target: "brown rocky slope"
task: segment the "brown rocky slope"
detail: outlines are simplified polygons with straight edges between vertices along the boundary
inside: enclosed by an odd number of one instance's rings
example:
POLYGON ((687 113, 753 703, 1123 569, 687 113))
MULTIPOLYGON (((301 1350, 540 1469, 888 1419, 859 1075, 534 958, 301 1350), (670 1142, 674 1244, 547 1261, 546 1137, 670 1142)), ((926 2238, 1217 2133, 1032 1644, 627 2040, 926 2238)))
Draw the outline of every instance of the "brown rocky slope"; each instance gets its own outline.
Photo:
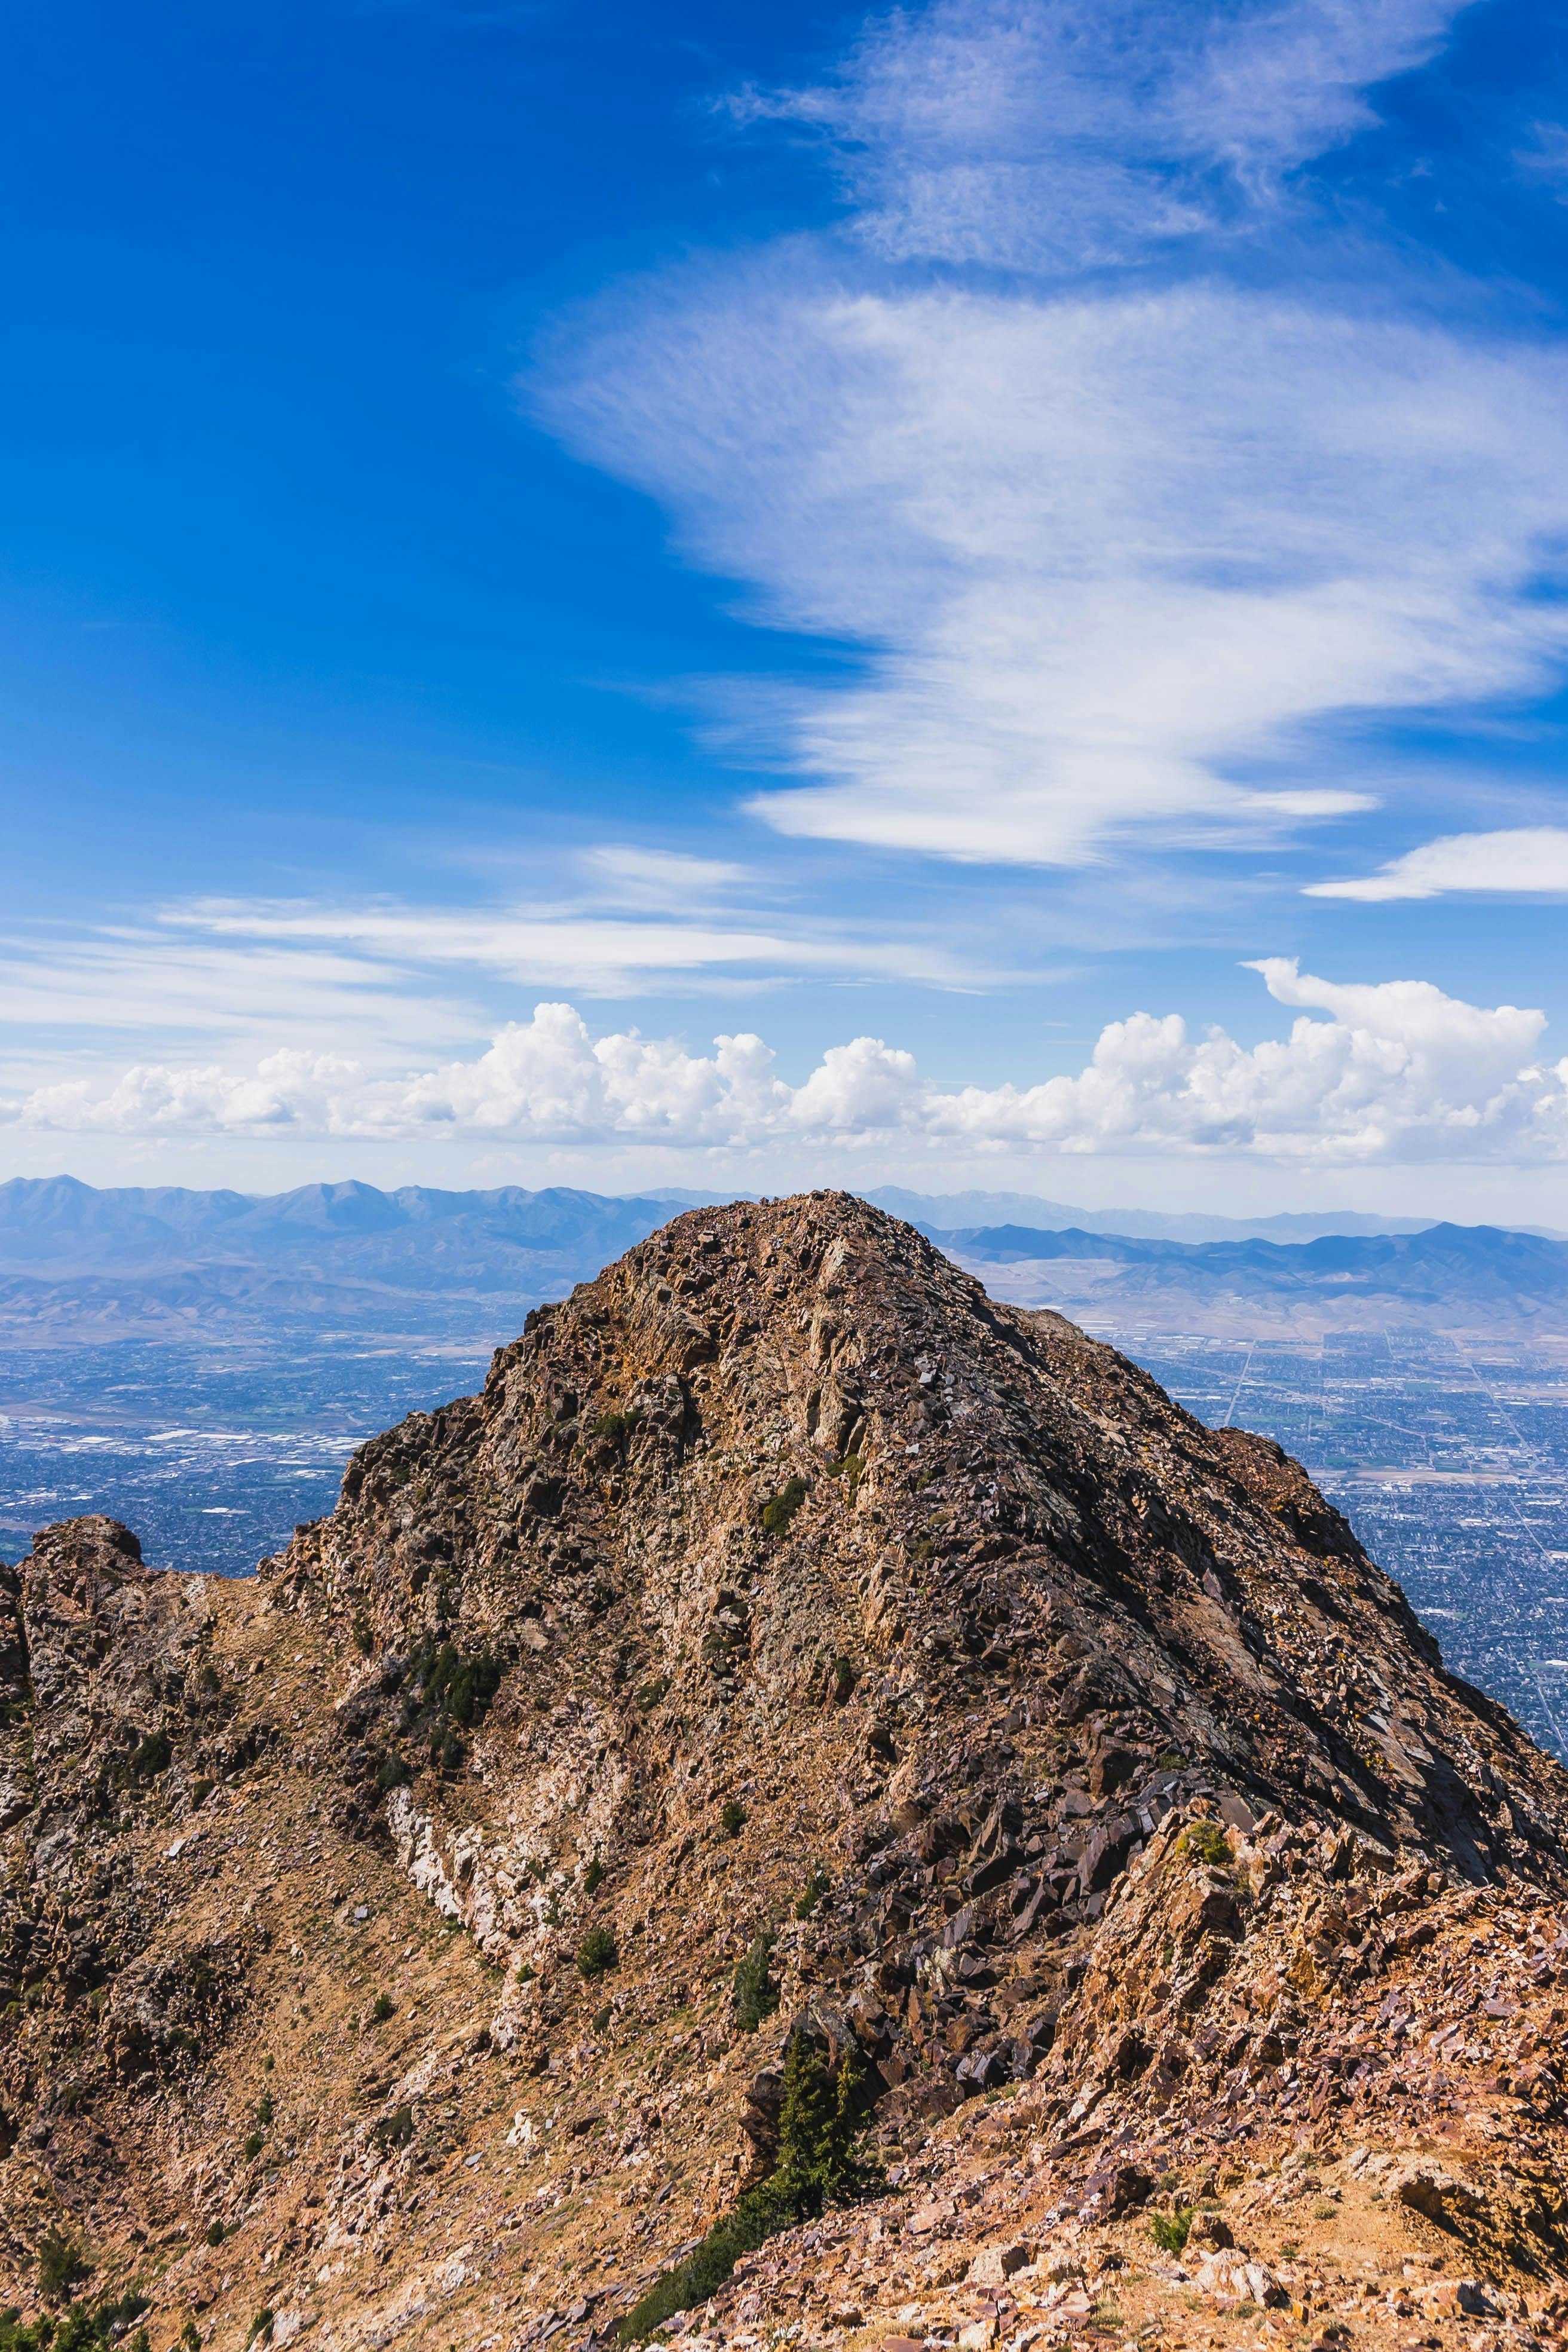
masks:
POLYGON ((880 2187, 773 2239, 679 2327, 741 2341, 1178 2344, 1281 2333, 1422 2341, 1549 2334, 1568 2256, 1560 2073, 1568 1780, 1492 1703, 1445 1674, 1430 1638, 1298 1467, 1265 1441, 1196 1424, 1131 1366, 1053 1316, 1003 1308, 913 1232, 846 1195, 824 1194, 684 1216, 530 1325, 475 1397, 407 1422, 354 1456, 338 1508, 246 1582, 149 1573, 112 1521, 50 1528, 0 1587, 0 2267, 27 2315, 46 2240, 93 2263, 85 2299, 137 2289, 154 2350, 184 2341, 523 2347, 603 2332, 777 2160, 785 2041, 858 2064, 880 2187))

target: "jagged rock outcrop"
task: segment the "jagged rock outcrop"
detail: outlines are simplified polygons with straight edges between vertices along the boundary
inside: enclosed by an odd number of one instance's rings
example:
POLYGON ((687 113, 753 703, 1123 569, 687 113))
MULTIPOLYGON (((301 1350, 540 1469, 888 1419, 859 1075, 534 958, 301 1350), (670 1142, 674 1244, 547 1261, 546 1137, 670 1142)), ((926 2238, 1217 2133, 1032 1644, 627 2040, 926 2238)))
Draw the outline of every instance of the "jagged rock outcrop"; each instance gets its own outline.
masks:
MULTIPOLYGON (((1265 1440, 1199 1425, 1132 1367, 1056 1317, 1001 1307, 914 1232, 845 1195, 823 1194, 686 1215, 529 1325, 476 1396, 403 1423, 353 1457, 339 1507, 245 1582, 149 1573, 128 1530, 97 1519, 47 1530, 0 1591, 0 2252, 21 2302, 45 2231, 75 2231, 110 2283, 148 2294, 156 2352, 185 2326, 237 2344, 262 2307, 276 2340, 531 2342, 605 2321, 776 2158, 787 2034, 860 2068, 889 2195, 772 2247, 724 2290, 711 2323, 843 2336, 879 2322, 813 2294, 824 2234, 867 2255, 890 2225, 921 2253, 964 2231, 978 2151, 1005 2133, 1009 2162, 983 2184, 990 2220, 1032 2235, 1026 2253, 903 2282, 948 2301, 929 2323, 1003 2328, 1036 2274, 1040 2328, 1083 2321, 1045 2242, 1090 2232, 1106 2260, 1249 2137, 1260 2152, 1358 2130, 1424 2131, 1483 2042, 1463 2113, 1509 2112, 1529 2177, 1510 2252, 1497 2199, 1406 2145, 1386 2196, 1412 2228, 1468 2230, 1477 2261, 1557 2278, 1558 2027, 1568 1781, 1498 1706, 1445 1673, 1431 1638, 1298 1467, 1265 1440), (1453 2044, 1442 2017, 1484 1931, 1505 1954, 1482 2033, 1453 2044)), ((1289 2277, 1212 2240, 1214 2310, 1292 2300, 1289 2277)))

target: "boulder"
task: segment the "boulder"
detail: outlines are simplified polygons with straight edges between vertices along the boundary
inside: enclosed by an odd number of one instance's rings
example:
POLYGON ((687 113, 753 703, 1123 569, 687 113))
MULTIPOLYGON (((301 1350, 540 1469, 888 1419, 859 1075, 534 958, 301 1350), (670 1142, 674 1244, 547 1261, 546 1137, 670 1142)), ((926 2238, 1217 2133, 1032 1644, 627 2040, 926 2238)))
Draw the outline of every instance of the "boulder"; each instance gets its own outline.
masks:
POLYGON ((974 2256, 969 2266, 968 2280, 971 2284, 991 2287, 1001 2287, 1033 2259, 1033 2250, 1026 2242, 1016 2242, 983 2248, 974 2256))

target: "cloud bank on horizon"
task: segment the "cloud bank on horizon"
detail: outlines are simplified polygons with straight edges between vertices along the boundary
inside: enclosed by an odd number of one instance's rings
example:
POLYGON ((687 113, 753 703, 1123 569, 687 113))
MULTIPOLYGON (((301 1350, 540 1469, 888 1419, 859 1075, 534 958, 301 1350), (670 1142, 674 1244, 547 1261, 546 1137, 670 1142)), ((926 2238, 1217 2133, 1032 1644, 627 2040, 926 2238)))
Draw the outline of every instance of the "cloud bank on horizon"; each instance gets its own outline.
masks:
POLYGON ((804 1141, 859 1153, 896 1139, 940 1157, 1048 1147, 1068 1154, 1235 1156, 1331 1166, 1434 1161, 1553 1163, 1568 1160, 1568 1057, 1551 1066, 1538 1057, 1545 1023, 1540 1011, 1466 1004, 1421 982, 1342 986, 1300 972, 1294 960, 1269 959, 1255 966, 1276 1002, 1304 1013, 1286 1035, 1247 1049, 1218 1028, 1194 1039, 1180 1017, 1141 1014, 1107 1025, 1081 1072, 1022 1086, 941 1087, 922 1076, 910 1052, 867 1035, 831 1048, 797 1087, 776 1075, 773 1052, 756 1034, 721 1035, 707 1056, 634 1032, 595 1035, 571 1004, 540 1003, 529 1023, 509 1025, 479 1057, 387 1079, 342 1056, 285 1049, 240 1076, 218 1067, 135 1066, 103 1091, 76 1080, 0 1099, 0 1125, 64 1134, 195 1136, 304 1132, 326 1138, 403 1139, 437 1132, 570 1146, 639 1143, 733 1158, 804 1141))

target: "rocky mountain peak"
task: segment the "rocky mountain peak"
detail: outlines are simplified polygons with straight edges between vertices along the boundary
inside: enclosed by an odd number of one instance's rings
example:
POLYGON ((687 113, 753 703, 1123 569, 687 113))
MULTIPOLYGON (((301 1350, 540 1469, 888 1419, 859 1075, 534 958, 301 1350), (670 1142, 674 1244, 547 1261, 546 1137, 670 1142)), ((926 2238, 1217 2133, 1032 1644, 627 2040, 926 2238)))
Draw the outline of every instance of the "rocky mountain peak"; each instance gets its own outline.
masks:
MULTIPOLYGON (((407 1421, 353 1456, 338 1507, 246 1581, 155 1575, 108 1520, 52 1528, 0 1583, 0 2250, 24 2304, 46 2227, 77 2238, 104 2283, 148 2293, 163 2336, 321 2327, 346 2345, 421 2338, 523 2345, 725 2283, 737 2253, 798 2280, 811 2197, 940 2240, 992 2112, 1036 2151, 997 2221, 1056 2201, 1056 2226, 1121 2228, 1205 2136, 1334 2134, 1354 2091, 1337 2054, 1361 1985, 1415 2019, 1478 1915, 1531 1922, 1518 1948, 1552 1954, 1568 1783, 1500 1708, 1449 1675, 1399 1592, 1279 1447, 1195 1423, 1134 1367, 1054 1316, 1002 1307, 914 1231, 848 1195, 818 1194, 689 1213, 530 1322, 475 1396, 407 1421), (817 2079, 853 2099, 869 2156, 813 2171, 797 2145, 817 2079), (912 2180, 931 2206, 952 2172, 949 2210, 917 2231, 912 2180)), ((1508 2094, 1549 2135, 1556 2093, 1521 2026, 1508 2094)), ((1557 1965, 1549 1957, 1503 1999, 1521 2020, 1557 1965)))
POLYGON ((1217 1774, 1251 1810, 1328 1811, 1387 1843, 1410 1839, 1477 1875, 1502 1864, 1554 1875, 1563 1782, 1498 1708, 1443 1675, 1432 1638, 1297 1467, 1266 1440, 1198 1425, 1134 1369, 1056 1317, 1003 1308, 913 1230, 848 1195, 693 1212, 530 1325, 495 1360, 482 1396, 405 1424, 355 1457, 339 1509, 266 1570, 275 1591, 371 1629, 375 1655, 437 1641, 509 1660, 513 1711, 564 1670, 577 1711, 614 1749, 626 1796, 673 1738, 696 1741, 709 1776, 739 1769, 754 1743, 800 1737, 856 1790, 898 1772, 910 1790, 966 1714, 1019 1747, 1016 1780, 1079 1769, 1130 1792, 1163 1775, 1167 1799, 1217 1774))

